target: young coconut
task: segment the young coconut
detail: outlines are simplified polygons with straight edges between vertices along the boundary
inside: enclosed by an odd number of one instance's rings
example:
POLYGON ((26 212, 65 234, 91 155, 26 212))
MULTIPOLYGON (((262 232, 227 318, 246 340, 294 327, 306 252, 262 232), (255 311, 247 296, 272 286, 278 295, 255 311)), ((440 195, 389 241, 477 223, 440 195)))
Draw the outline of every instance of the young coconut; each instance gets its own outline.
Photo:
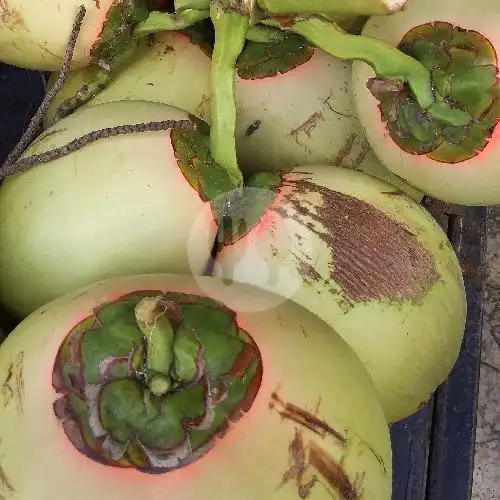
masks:
POLYGON ((113 0, 66 0, 62 2, 57 2, 53 0, 39 0, 35 2, 23 0, 10 0, 0 2, 0 61, 20 67, 49 71, 59 70, 62 66, 67 44, 71 34, 74 20, 80 6, 85 7, 85 18, 82 23, 79 39, 76 44, 73 63, 74 68, 85 66, 90 61, 90 50, 97 41, 107 17, 108 11, 113 5, 113 0))
POLYGON ((231 500, 242 498, 289 500, 304 498, 323 500, 334 498, 365 500, 390 500, 392 485, 391 443, 386 420, 370 376, 349 346, 319 318, 295 303, 245 285, 227 286, 214 278, 165 275, 144 275, 108 280, 68 294, 34 312, 14 330, 0 349, 0 378, 9 395, 0 408, 2 475, 0 492, 5 499, 38 498, 85 500, 96 498, 191 500, 200 496, 207 500, 231 500))
POLYGON ((282 171, 298 165, 328 164, 356 169, 368 173, 391 183, 420 201, 423 197, 420 192, 384 168, 372 152, 356 114, 351 93, 351 63, 339 60, 319 49, 315 48, 299 35, 289 33, 284 35, 283 41, 269 44, 247 43, 239 59, 236 81, 236 106, 237 110, 236 133, 236 145, 241 168, 248 176, 263 171, 282 171))
POLYGON ((184 111, 160 103, 121 101, 81 109, 57 123, 37 138, 18 161, 2 172, 11 174, 0 187, 0 301, 5 308, 19 317, 25 316, 44 303, 75 288, 105 278, 127 274, 153 272, 204 273, 217 231, 217 226, 208 201, 235 187, 224 170, 213 162, 208 152, 208 139, 184 111), (200 217, 208 231, 201 237, 192 237, 192 226, 200 217), (19 173, 13 172, 40 162, 44 163, 19 173), (189 237, 194 247, 188 257, 187 244, 189 237))
POLYGON ((439 2, 431 0, 410 1, 406 10, 393 16, 373 17, 362 30, 364 35, 383 40, 418 60, 431 71, 433 85, 446 101, 459 109, 467 111, 474 119, 467 125, 454 127, 444 126, 431 118, 416 105, 413 94, 406 85, 390 85, 374 76, 370 67, 358 62, 354 63, 352 83, 357 112, 373 150, 384 165, 390 170, 433 197, 449 202, 467 205, 487 205, 500 203, 500 128, 497 124, 500 117, 500 86, 498 82, 498 53, 500 49, 500 9, 497 2, 458 0, 439 2))
MULTIPOLYGON (((361 170, 393 184, 420 201, 423 194, 383 167, 371 150, 356 114, 351 95, 350 80, 351 63, 341 61, 312 46, 301 36, 286 33, 282 38, 266 43, 247 41, 236 65, 237 69, 235 82, 236 112, 235 134, 238 165, 248 177, 260 170, 279 171, 300 164, 329 164, 361 170), (307 92, 303 92, 297 101, 298 92, 306 87, 307 92)), ((116 72, 107 86, 83 105, 89 106, 117 100, 151 100, 179 107, 210 123, 211 63, 213 29, 204 22, 190 28, 187 33, 169 32, 158 33, 140 43, 139 48, 129 61, 116 72)), ((95 81, 98 69, 93 65, 72 72, 48 109, 44 119, 45 127, 57 121, 59 113, 65 114, 65 102, 74 102, 79 90, 95 81)), ((55 73, 49 81, 49 90, 56 80, 55 73)))
MULTIPOLYGON (((210 71, 210 60, 200 48, 191 42, 187 36, 175 31, 167 31, 153 34, 149 37, 141 40, 135 53, 117 72, 106 86, 84 105, 90 106, 120 100, 156 101, 182 109, 205 121, 209 121, 210 71)), ((89 65, 83 68, 72 71, 48 108, 43 119, 44 129, 50 126, 60 119, 59 110, 64 111, 63 105, 66 100, 78 95, 80 89, 94 81, 99 70, 95 65, 89 65)), ((59 74, 53 73, 48 80, 48 93, 56 82, 59 74)))
POLYGON ((356 352, 373 378, 389 422, 400 420, 415 412, 449 374, 459 354, 466 319, 466 301, 461 269, 455 253, 446 235, 427 211, 413 200, 388 184, 368 175, 347 169, 316 165, 299 167, 280 175, 266 173, 255 177, 243 197, 234 197, 232 214, 226 216, 224 236, 213 266, 213 275, 232 281, 249 283, 293 300, 315 313, 337 331, 356 352))
POLYGON ((35 3, 21 0, 2 0, 0 6, 0 61, 25 68, 47 71, 61 70, 65 65, 64 61, 68 40, 74 37, 76 32, 73 22, 76 16, 79 20, 80 30, 71 65, 72 68, 80 68, 92 63, 97 64, 101 71, 100 77, 102 83, 106 81, 110 73, 128 59, 134 52, 140 39, 150 34, 167 29, 178 29, 210 16, 208 1, 205 9, 200 11, 190 8, 171 14, 171 0, 68 0, 63 3, 59 3, 52 0, 39 0, 35 3))

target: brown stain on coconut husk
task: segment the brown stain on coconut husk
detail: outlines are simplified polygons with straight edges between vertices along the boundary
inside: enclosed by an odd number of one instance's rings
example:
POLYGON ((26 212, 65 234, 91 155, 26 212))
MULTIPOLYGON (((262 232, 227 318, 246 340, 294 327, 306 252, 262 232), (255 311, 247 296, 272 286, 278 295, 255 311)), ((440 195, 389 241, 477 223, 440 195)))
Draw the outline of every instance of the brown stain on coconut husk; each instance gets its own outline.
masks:
POLYGON ((8 366, 7 373, 1 387, 0 393, 3 407, 7 407, 12 401, 16 405, 17 411, 21 414, 23 413, 24 399, 24 380, 23 376, 24 362, 24 352, 20 351, 15 358, 8 366))
POLYGON ((273 392, 270 399, 269 408, 275 411, 284 419, 292 421, 298 424, 323 438, 329 436, 333 438, 344 445, 347 444, 347 438, 337 431, 326 422, 318 417, 314 414, 290 402, 283 401, 277 393, 273 392))
MULTIPOLYGON (((332 190, 305 179, 297 180, 290 180, 285 177, 284 184, 292 187, 292 192, 286 194, 283 198, 284 205, 290 205, 298 213, 312 221, 304 224, 322 240, 332 252, 333 262, 330 275, 331 280, 339 285, 348 299, 353 302, 359 302, 380 299, 400 300, 407 299, 419 301, 438 278, 433 258, 418 240, 416 236, 401 223, 394 220, 372 205, 356 197, 332 190), (312 192, 319 194, 322 202, 318 205, 301 201, 302 196, 312 192)), ((318 272, 312 272, 307 263, 300 263, 298 267, 306 281, 319 281, 318 272)), ((277 206, 276 210, 285 215, 287 211, 277 206)))
POLYGON ((348 158, 352 151, 357 135, 352 133, 345 141, 343 146, 338 152, 333 162, 333 165, 338 167, 342 166, 346 163, 346 159, 348 158))
POLYGON ((301 142, 300 137, 301 135, 306 136, 310 138, 313 131, 319 124, 320 121, 325 121, 323 113, 316 111, 295 129, 291 130, 290 134, 298 145, 307 150, 307 147, 301 142))
POLYGON ((334 460, 323 447, 311 439, 306 440, 305 434, 311 432, 323 439, 332 438, 342 446, 347 446, 347 438, 337 431, 326 422, 312 413, 290 402, 284 402, 277 393, 273 391, 269 404, 270 409, 277 412, 282 419, 299 425, 294 428, 294 434, 288 446, 289 462, 289 467, 283 475, 279 487, 293 481, 296 487, 299 498, 305 499, 309 497, 314 488, 322 486, 328 490, 331 495, 333 491, 340 495, 341 500, 360 500, 363 478, 351 481, 344 469, 343 458, 339 461, 334 460))
POLYGON ((0 0, 0 19, 6 27, 8 29, 13 31, 16 30, 27 30, 24 20, 19 10, 14 8, 11 8, 7 0, 0 0))
POLYGON ((4 470, 1 464, 0 465, 0 499, 5 500, 3 499, 9 498, 14 492, 15 494, 15 490, 12 484, 4 470))

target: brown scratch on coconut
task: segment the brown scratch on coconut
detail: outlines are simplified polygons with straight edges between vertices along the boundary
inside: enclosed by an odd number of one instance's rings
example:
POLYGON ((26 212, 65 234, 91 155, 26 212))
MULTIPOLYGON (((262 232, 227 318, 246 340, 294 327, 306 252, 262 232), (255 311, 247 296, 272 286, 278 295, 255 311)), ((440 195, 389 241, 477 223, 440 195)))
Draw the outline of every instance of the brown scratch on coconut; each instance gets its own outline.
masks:
POLYGON ((11 494, 15 492, 15 490, 13 486, 1 464, 0 465, 0 498, 8 498, 11 494), (6 495, 5 497, 2 495, 6 495))
POLYGON ((7 373, 1 387, 1 392, 0 392, 2 399, 4 408, 8 406, 12 400, 15 404, 18 412, 23 414, 24 398, 24 381, 23 377, 24 359, 24 352, 22 351, 17 354, 15 358, 8 366, 7 373))
MULTIPOLYGON (((330 275, 330 279, 339 285, 348 299, 353 302, 358 302, 379 299, 401 300, 406 299, 417 301, 421 300, 430 288, 439 278, 433 258, 412 233, 401 223, 394 220, 372 205, 358 198, 328 189, 305 179, 291 180, 285 176, 285 183, 293 189, 283 197, 282 204, 292 206, 294 210, 309 221, 303 224, 319 237, 331 251, 333 260, 330 275), (321 197, 320 209, 308 203, 299 201, 302 196, 312 192, 318 193, 321 197)), ((298 268, 305 273, 304 278, 310 281, 314 274, 304 265, 298 268)))
POLYGON ((333 162, 333 165, 338 167, 345 166, 347 159, 351 153, 356 139, 358 134, 352 134, 348 137, 347 137, 342 148, 338 152, 333 162))
POLYGON ((312 413, 292 403, 283 401, 277 393, 276 391, 271 394, 271 399, 269 404, 269 408, 275 411, 284 419, 292 421, 313 432, 323 438, 330 436, 345 446, 347 443, 347 438, 331 427, 329 424, 312 413))
POLYGON ((294 435, 288 447, 289 457, 289 467, 283 475, 278 489, 291 481, 295 482, 299 498, 307 499, 315 487, 322 486, 331 492, 339 493, 343 500, 359 500, 364 476, 357 473, 354 483, 350 480, 343 468, 343 463, 335 461, 321 446, 310 439, 306 445, 302 430, 296 427, 294 431, 294 435))
POLYGON ((300 135, 302 134, 310 138, 313 130, 318 126, 319 122, 325 120, 323 113, 316 111, 306 120, 302 123, 296 128, 291 131, 290 134, 293 138, 297 144, 305 149, 307 149, 305 145, 300 141, 300 135))
POLYGON ((6 27, 8 29, 13 31, 16 30, 27 30, 24 20, 19 10, 10 7, 7 0, 0 0, 0 19, 6 27))

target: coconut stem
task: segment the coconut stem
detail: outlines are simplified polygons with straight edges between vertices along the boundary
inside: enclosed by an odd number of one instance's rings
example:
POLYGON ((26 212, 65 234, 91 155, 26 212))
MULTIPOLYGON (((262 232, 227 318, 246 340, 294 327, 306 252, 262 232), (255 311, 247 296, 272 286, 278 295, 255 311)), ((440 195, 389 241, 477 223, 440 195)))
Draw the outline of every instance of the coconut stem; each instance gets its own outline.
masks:
MULTIPOLYGON (((442 99, 437 101, 432 86, 431 76, 429 70, 417 60, 405 54, 391 45, 380 40, 363 36, 348 34, 331 20, 319 15, 318 16, 298 17, 283 24, 282 29, 289 30, 302 36, 316 46, 334 57, 344 60, 359 60, 365 62, 371 66, 378 76, 401 83, 408 83, 420 107, 424 110, 433 118, 441 123, 456 126, 463 126, 468 124, 471 120, 469 113, 451 107, 442 99)), ((265 20, 265 25, 279 26, 281 21, 275 20, 265 20)))
POLYGON ((149 14, 147 19, 137 24, 133 32, 133 36, 140 38, 156 32, 181 30, 210 17, 210 13, 209 10, 204 10, 186 9, 172 14, 163 12, 154 11, 149 14))
POLYGON ((227 170, 235 185, 239 187, 243 185, 243 178, 237 161, 235 131, 236 122, 235 74, 237 61, 243 49, 249 26, 249 16, 245 13, 240 13, 229 9, 225 10, 220 4, 212 3, 210 12, 215 31, 215 40, 211 66, 211 123, 210 140, 211 154, 214 160, 227 170))
POLYGON ((40 164, 49 162, 65 156, 80 149, 93 142, 103 139, 120 135, 172 129, 178 128, 184 130, 188 130, 193 128, 193 123, 188 120, 167 120, 151 122, 125 125, 96 130, 77 138, 62 146, 39 154, 26 157, 19 160, 14 163, 6 164, 0 168, 0 183, 9 175, 21 172, 40 164))
POLYGON ((358 0, 354 1, 350 0, 257 0, 258 5, 266 11, 273 14, 312 13, 347 14, 352 15, 387 15, 392 14, 401 10, 407 5, 408 0, 358 0))
POLYGON ((202 10, 209 10, 210 6, 210 0, 174 0, 174 7, 176 12, 180 12, 180 11, 189 9, 202 10))
POLYGON ((110 81, 111 79, 111 72, 101 68, 96 68, 95 75, 92 81, 82 86, 76 93, 76 94, 65 100, 59 107, 57 111, 57 116, 60 120, 65 117, 82 105, 89 101, 103 90, 110 81))

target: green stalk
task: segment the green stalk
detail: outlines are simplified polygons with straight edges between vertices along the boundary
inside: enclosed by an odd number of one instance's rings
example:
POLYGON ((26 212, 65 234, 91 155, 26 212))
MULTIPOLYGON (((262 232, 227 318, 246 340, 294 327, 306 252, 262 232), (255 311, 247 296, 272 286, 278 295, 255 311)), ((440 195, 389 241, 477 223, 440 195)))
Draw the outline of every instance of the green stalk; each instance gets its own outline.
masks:
POLYGON ((280 29, 267 26, 260 24, 250 25, 246 37, 247 40, 259 43, 274 43, 278 42, 283 41, 285 37, 284 33, 280 29))
MULTIPOLYGON (((433 91, 430 72, 417 60, 405 54, 389 44, 380 40, 363 36, 348 34, 332 21, 320 16, 303 18, 297 17, 294 21, 286 23, 282 28, 297 33, 305 38, 317 47, 336 58, 344 60, 360 60, 370 65, 378 76, 392 80, 408 83, 420 107, 439 122, 455 126, 462 126, 468 124, 471 120, 471 116, 466 112, 452 108, 443 101, 436 102, 436 98, 433 91)), ((276 20, 267 20, 262 22, 271 26, 280 26, 280 22, 276 20)))
POLYGON ((209 10, 210 6, 210 0, 174 0, 174 8, 177 13, 183 10, 191 9, 198 10, 209 10))
POLYGON ((404 8, 409 0, 306 0, 257 0, 258 5, 264 10, 272 14, 326 13, 331 14, 368 15, 386 15, 394 13, 404 8))
POLYGON ((216 3, 211 4, 210 14, 215 30, 215 41, 211 66, 211 119, 210 146, 213 159, 226 169, 231 178, 237 186, 243 186, 243 178, 237 162, 235 133, 236 115, 235 88, 235 80, 236 62, 243 49, 249 26, 249 16, 245 13, 240 13, 216 3))
POLYGON ((137 24, 134 29, 133 34, 136 37, 143 37, 153 33, 164 31, 172 31, 184 29, 202 20, 209 18, 210 14, 209 10, 201 10, 187 9, 173 14, 155 11, 151 12, 148 16, 147 19, 137 24))
POLYGON ((146 360, 145 365, 147 377, 147 383, 150 390, 154 395, 159 396, 167 393, 172 383, 170 373, 174 360, 174 354, 173 350, 174 340, 174 331, 167 316, 165 308, 162 304, 161 298, 155 297, 147 297, 137 304, 135 311, 135 315, 137 323, 146 341, 146 360))

